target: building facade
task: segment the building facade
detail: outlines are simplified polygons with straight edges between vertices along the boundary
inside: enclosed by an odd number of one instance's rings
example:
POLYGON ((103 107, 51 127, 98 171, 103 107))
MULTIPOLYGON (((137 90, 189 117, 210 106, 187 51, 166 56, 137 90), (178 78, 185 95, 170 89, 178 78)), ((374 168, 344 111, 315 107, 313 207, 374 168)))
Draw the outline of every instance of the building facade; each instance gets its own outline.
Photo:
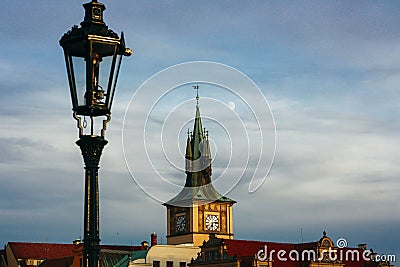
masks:
POLYGON ((191 261, 189 267, 394 267, 387 261, 375 261, 377 254, 372 251, 367 249, 364 243, 355 248, 346 247, 342 248, 337 247, 328 236, 325 231, 322 236, 318 241, 305 243, 285 243, 245 240, 236 240, 219 238, 212 234, 200 247, 201 251, 196 258, 191 261))
MULTIPOLYGON (((128 267, 187 267, 187 266, 193 258, 197 257, 197 255, 200 251, 200 248, 195 246, 189 245, 156 245, 151 247, 145 251, 136 251, 132 253, 129 263, 128 267)), ((119 266, 123 266, 122 264, 119 266)))
MULTIPOLYGON (((9 242, 2 251, 2 255, 0 266, 15 267, 82 267, 83 263, 83 244, 77 240, 72 244, 41 243, 23 242, 9 242)), ((145 250, 149 247, 143 245, 139 246, 128 246, 106 245, 100 245, 100 267, 112 267, 124 257, 129 255, 136 250, 145 250)))
POLYGON ((7 266, 19 267, 20 266, 37 266, 44 262, 46 259, 61 258, 68 257, 73 258, 74 252, 73 254, 74 244, 65 244, 43 243, 14 242, 9 242, 5 247, 5 252, 6 256, 7 266))

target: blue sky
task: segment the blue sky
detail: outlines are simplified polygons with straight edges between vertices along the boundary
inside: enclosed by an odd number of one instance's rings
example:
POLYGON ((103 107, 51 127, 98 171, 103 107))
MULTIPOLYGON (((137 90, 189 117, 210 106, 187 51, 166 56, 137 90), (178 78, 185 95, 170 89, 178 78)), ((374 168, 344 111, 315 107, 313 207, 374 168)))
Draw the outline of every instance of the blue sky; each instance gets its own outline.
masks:
MULTIPOLYGON (((268 101, 275 118, 277 143, 276 157, 269 177, 257 193, 249 194, 247 190, 249 180, 245 179, 228 195, 238 201, 234 209, 236 238, 292 242, 301 242, 301 229, 305 241, 318 240, 324 229, 334 240, 344 236, 353 247, 362 242, 382 253, 398 253, 400 210, 398 192, 400 188, 399 120, 400 46, 399 22, 400 3, 388 1, 138 1, 121 0, 117 2, 106 1, 105 22, 116 32, 125 31, 126 43, 135 53, 123 62, 113 109, 113 116, 107 135, 109 142, 102 157, 100 178, 102 243, 138 244, 154 231, 165 237, 165 209, 159 203, 141 191, 133 181, 126 166, 122 151, 122 120, 129 101, 139 86, 151 76, 167 67, 184 62, 197 60, 214 61, 229 65, 248 75, 260 88, 268 101)), ((62 50, 58 42, 63 33, 83 19, 82 1, 17 0, 4 2, 0 11, 1 32, 0 67, 0 117, 2 124, 0 135, 0 244, 10 241, 33 241, 70 242, 82 233, 83 166, 79 150, 74 143, 78 136, 72 114, 62 50)), ((176 179, 184 181, 184 175, 177 172, 176 179)))

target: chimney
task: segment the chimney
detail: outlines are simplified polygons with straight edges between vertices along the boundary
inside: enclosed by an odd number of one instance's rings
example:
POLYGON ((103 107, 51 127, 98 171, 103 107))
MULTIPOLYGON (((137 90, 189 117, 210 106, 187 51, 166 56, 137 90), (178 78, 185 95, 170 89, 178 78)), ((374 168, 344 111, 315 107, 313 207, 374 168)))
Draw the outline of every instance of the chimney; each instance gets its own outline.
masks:
POLYGON ((151 246, 157 245, 157 235, 154 231, 151 235, 151 246))
POLYGON ((73 244, 77 246, 78 245, 82 244, 82 242, 80 238, 78 238, 74 240, 73 243, 73 244))
POLYGON ((147 249, 148 249, 148 242, 146 241, 142 241, 141 244, 142 248, 147 249))

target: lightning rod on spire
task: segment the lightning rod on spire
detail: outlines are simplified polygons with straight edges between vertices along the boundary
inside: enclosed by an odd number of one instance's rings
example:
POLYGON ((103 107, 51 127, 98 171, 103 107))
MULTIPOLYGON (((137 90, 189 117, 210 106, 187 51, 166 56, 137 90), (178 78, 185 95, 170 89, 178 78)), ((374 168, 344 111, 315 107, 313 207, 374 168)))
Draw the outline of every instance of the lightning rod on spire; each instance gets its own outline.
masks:
POLYGON ((198 94, 199 89, 199 85, 198 84, 194 86, 193 87, 192 85, 193 89, 197 90, 196 95, 197 106, 199 103, 199 92, 198 94))

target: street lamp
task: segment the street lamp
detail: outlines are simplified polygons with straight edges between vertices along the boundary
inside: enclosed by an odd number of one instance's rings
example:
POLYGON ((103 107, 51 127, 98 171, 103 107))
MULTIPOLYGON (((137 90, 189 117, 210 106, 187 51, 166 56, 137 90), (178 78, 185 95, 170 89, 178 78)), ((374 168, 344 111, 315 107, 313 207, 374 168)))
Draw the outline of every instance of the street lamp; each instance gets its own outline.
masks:
POLYGON ((103 20, 104 4, 94 1, 82 5, 85 10, 85 16, 79 27, 76 25, 61 37, 60 44, 64 51, 67 73, 71 95, 73 116, 77 121, 77 126, 79 130, 79 139, 76 143, 81 149, 85 165, 85 196, 84 219, 84 257, 83 266, 98 267, 100 246, 99 227, 98 173, 100 157, 103 149, 107 142, 104 138, 107 123, 111 118, 111 109, 121 63, 123 56, 130 56, 133 52, 125 46, 124 37, 122 32, 121 37, 106 26, 103 20), (99 134, 95 129, 95 121, 99 118, 103 118, 99 134), (91 127, 87 127, 87 116, 91 127))

